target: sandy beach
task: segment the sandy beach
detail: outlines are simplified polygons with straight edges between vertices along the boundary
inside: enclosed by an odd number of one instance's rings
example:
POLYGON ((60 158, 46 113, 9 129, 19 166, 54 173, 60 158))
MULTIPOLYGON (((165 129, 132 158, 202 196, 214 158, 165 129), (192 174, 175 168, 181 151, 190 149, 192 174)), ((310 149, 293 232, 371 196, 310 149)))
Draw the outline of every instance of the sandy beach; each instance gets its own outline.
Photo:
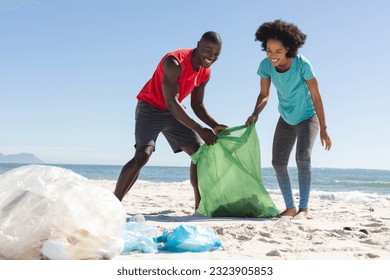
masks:
MULTIPOLYGON (((353 199, 353 195, 344 200, 335 201, 329 193, 317 193, 311 196, 310 211, 307 220, 295 219, 284 221, 277 218, 267 219, 243 218, 207 218, 194 214, 193 207, 194 203, 192 189, 189 183, 161 183, 155 184, 138 180, 122 202, 128 215, 143 215, 146 224, 155 227, 159 230, 172 229, 180 225, 202 225, 215 229, 222 242, 222 247, 214 251, 199 253, 140 253, 134 252, 130 254, 117 256, 113 259, 122 260, 177 260, 204 259, 217 260, 221 259, 230 260, 234 259, 243 260, 255 259, 270 260, 390 260, 390 230, 389 199, 381 197, 374 203, 375 199, 370 199, 369 203, 363 198, 353 199)), ((270 195, 279 209, 283 211, 283 200, 279 191, 270 191, 270 195)), ((114 181, 99 181, 106 188, 114 190, 114 181)))
MULTIPOLYGON (((220 279, 224 274, 211 274, 215 269, 249 267, 271 269, 273 279, 313 279, 321 270, 321 275, 365 279, 383 275, 390 261, 390 201, 389 196, 359 192, 339 192, 335 193, 313 190, 308 219, 252 218, 238 218, 234 217, 210 218, 194 213, 193 191, 188 181, 171 183, 163 182, 137 181, 121 203, 113 195, 116 182, 112 180, 89 180, 68 170, 36 166, 18 169, 13 176, 2 176, 3 182, 3 215, 1 221, 5 231, 0 233, 0 268, 7 274, 18 275, 18 279, 25 279, 32 275, 39 275, 41 279, 50 279, 61 271, 61 279, 80 278, 106 279, 110 276, 120 280, 124 276, 136 275, 134 271, 153 271, 158 268, 166 273, 171 269, 200 271, 201 279, 220 279), (153 229, 154 237, 161 236, 164 231, 171 231, 182 225, 193 226, 204 226, 215 231, 222 245, 216 250, 197 253, 189 252, 180 253, 160 250, 154 254, 137 251, 119 254, 123 244, 122 233, 124 218, 131 220, 136 217, 143 224, 153 229), (46 196, 39 195, 46 185, 57 190, 46 196), (20 211, 26 215, 13 215, 12 209, 20 211), (48 259, 61 261, 28 261, 34 259, 48 259), (61 210, 62 216, 49 215, 61 210), (54 195, 64 187, 62 196, 54 195), (7 200, 13 188, 16 192, 7 200), (19 226, 10 230, 11 223, 19 226), (26 183, 27 190, 23 191, 23 182, 26 183), (111 253, 106 254, 107 244, 111 253), (309 264, 308 260, 319 260, 309 264), (112 259, 103 262, 99 259, 112 259), (28 229, 29 235, 23 234, 28 229), (77 230, 69 230, 75 226, 77 230), (26 269, 20 270, 20 265, 26 269)), ((268 192, 279 210, 283 210, 283 201, 279 190, 273 189, 268 192)))

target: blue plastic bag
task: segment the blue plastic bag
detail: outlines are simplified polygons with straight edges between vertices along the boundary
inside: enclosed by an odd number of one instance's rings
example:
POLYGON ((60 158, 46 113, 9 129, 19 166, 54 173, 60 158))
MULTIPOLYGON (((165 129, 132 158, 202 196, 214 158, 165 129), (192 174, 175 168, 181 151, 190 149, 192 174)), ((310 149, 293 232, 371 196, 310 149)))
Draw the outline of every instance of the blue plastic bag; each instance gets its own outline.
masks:
POLYGON ((207 227, 203 226, 185 226, 181 225, 175 229, 170 233, 166 231, 155 241, 165 243, 157 249, 164 251, 177 252, 200 252, 211 251, 223 246, 218 236, 215 231, 207 227))
POLYGON ((121 254, 128 254, 134 251, 140 251, 146 253, 155 253, 158 251, 157 244, 155 238, 158 234, 156 229, 150 226, 145 225, 145 224, 132 221, 125 222, 124 248, 121 254))

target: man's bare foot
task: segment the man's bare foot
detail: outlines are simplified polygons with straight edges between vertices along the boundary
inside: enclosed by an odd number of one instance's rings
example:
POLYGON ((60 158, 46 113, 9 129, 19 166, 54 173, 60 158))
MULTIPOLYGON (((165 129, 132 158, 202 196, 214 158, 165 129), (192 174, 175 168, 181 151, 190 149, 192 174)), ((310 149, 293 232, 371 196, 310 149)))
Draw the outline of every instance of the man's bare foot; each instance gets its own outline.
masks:
POLYGON ((297 213, 297 211, 295 207, 293 208, 288 208, 282 212, 281 211, 280 216, 287 216, 292 217, 296 215, 297 213))
POLYGON ((297 212, 295 216, 294 214, 294 218, 299 219, 307 219, 308 213, 308 209, 306 208, 299 208, 298 212, 297 212))

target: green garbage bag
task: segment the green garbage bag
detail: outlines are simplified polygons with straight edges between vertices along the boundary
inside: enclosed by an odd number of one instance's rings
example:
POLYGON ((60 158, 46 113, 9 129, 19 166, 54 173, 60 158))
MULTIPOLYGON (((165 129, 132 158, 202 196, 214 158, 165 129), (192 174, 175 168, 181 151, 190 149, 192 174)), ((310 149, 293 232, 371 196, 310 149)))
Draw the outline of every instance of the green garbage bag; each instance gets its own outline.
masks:
POLYGON ((247 126, 242 126, 232 127, 225 130, 218 134, 218 140, 216 144, 212 145, 203 144, 191 157, 193 163, 197 165, 199 190, 201 195, 201 200, 197 212, 208 217, 275 217, 279 216, 279 212, 264 186, 262 181, 260 169, 260 151, 258 139, 254 124, 247 126))

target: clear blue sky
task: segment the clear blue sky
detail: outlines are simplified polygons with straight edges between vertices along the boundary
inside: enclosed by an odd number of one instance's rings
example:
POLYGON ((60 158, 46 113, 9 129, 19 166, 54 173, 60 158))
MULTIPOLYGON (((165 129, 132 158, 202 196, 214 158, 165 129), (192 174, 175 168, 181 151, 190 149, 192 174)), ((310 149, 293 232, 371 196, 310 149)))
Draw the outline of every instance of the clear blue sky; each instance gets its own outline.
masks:
MULTIPOLYGON (((84 0, 0 0, 0 153, 7 154, 23 152, 33 153, 47 163, 124 164, 133 156, 135 96, 151 75, 161 57, 170 50, 193 47, 204 32, 211 30, 218 32, 224 41, 220 58, 212 67, 212 76, 206 90, 206 104, 209 111, 219 122, 231 126, 242 125, 252 111, 259 92, 259 78, 256 73, 259 62, 266 54, 261 51, 260 43, 254 41, 254 34, 258 26, 265 21, 280 19, 297 24, 308 36, 307 43, 299 50, 314 66, 325 108, 329 133, 334 141, 331 152, 323 151, 319 139, 314 149, 312 162, 315 167, 390 169, 389 123, 390 115, 389 65, 390 61, 390 4, 386 1, 373 0, 369 1, 314 1, 310 0, 282 1, 212 1, 152 0, 146 1, 104 0, 100 1, 84 0)), ((274 128, 278 117, 276 92, 272 87, 271 99, 256 125, 261 147, 262 167, 271 166, 271 151, 274 128)), ((187 166, 190 160, 186 154, 173 154, 164 138, 160 137, 149 165, 187 166)), ((295 164, 292 154, 291 165, 295 164)))

